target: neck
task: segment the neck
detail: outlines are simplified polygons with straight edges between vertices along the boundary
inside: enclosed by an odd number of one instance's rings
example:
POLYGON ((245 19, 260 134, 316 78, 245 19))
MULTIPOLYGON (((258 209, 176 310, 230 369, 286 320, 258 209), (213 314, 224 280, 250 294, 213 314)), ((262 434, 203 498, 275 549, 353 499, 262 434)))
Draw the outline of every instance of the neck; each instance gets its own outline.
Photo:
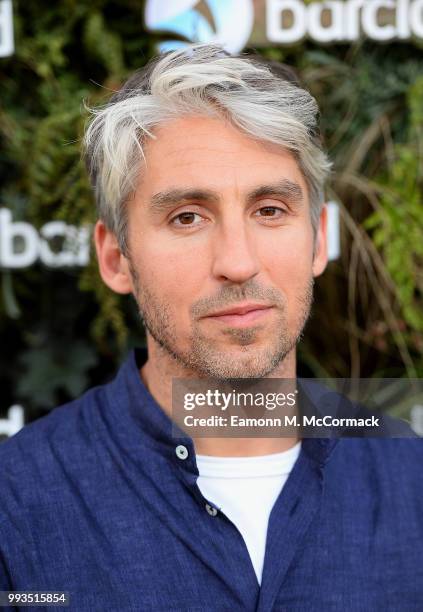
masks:
MULTIPOLYGON (((147 337, 148 359, 140 371, 141 377, 148 390, 167 415, 172 419, 172 378, 200 378, 197 372, 187 369, 178 362, 166 351, 155 342, 148 333, 147 337)), ((197 454, 217 456, 256 456, 282 452, 291 448, 298 442, 298 436, 294 437, 268 438, 193 438, 194 443, 197 454)), ((265 378, 283 378, 294 379, 296 375, 296 354, 294 348, 277 367, 265 378)))

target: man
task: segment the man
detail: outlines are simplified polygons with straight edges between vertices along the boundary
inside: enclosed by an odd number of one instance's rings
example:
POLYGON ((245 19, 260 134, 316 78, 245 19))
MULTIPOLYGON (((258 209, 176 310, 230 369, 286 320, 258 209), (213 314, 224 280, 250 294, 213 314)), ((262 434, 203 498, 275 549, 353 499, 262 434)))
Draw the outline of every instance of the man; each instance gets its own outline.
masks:
POLYGON ((148 355, 139 350, 131 354, 112 383, 97 388, 28 427, 0 447, 1 470, 0 539, 0 588, 11 591, 68 591, 70 610, 238 611, 410 611, 423 609, 423 452, 420 440, 283 437, 191 437, 182 431, 176 437, 172 419, 172 380, 296 379, 296 345, 311 309, 313 279, 326 267, 326 214, 322 199, 323 185, 330 165, 318 142, 317 106, 310 94, 253 56, 231 57, 215 46, 201 45, 161 56, 131 78, 106 106, 96 111, 86 134, 86 154, 99 212, 95 240, 101 276, 112 291, 134 294, 147 331, 148 355))

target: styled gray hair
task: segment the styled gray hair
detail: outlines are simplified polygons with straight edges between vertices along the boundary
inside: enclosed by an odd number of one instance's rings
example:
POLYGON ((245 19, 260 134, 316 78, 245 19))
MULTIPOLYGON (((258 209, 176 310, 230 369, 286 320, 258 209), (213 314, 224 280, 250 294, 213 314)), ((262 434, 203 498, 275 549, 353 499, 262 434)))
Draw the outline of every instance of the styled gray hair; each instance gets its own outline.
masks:
POLYGON ((127 253, 127 224, 126 203, 134 192, 142 174, 142 163, 145 159, 143 145, 147 138, 154 138, 153 129, 164 122, 186 115, 220 116, 252 138, 278 145, 293 154, 305 179, 309 193, 311 221, 315 235, 323 200, 323 186, 331 165, 321 146, 318 125, 318 106, 311 94, 300 87, 288 67, 250 55, 231 56, 219 46, 208 44, 194 44, 179 50, 159 55, 132 76, 105 106, 90 110, 93 116, 86 130, 84 141, 86 162, 95 195, 99 217, 115 235, 123 254, 127 253))

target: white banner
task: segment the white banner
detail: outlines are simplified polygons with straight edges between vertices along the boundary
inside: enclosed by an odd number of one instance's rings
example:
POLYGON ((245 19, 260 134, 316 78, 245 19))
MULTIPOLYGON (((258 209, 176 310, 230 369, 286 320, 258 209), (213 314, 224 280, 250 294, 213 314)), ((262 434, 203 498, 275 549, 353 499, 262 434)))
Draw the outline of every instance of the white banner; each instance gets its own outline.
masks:
POLYGON ((12 55, 14 51, 13 17, 12 2, 11 0, 0 0, 0 57, 4 57, 12 55))

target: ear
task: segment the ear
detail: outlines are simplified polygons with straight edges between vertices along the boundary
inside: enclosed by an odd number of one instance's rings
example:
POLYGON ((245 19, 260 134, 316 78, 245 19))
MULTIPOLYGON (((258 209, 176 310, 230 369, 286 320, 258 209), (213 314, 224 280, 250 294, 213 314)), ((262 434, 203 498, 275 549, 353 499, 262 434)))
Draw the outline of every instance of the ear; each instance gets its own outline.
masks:
POLYGON ((328 261, 327 248, 327 208, 325 204, 321 211, 315 240, 314 255, 312 267, 313 276, 316 277, 322 274, 326 267, 328 261))
POLYGON ((94 233, 94 239, 99 267, 100 274, 105 284, 111 289, 117 293, 126 294, 133 292, 133 287, 127 259, 121 252, 115 235, 108 229, 102 221, 98 221, 95 226, 94 233))

